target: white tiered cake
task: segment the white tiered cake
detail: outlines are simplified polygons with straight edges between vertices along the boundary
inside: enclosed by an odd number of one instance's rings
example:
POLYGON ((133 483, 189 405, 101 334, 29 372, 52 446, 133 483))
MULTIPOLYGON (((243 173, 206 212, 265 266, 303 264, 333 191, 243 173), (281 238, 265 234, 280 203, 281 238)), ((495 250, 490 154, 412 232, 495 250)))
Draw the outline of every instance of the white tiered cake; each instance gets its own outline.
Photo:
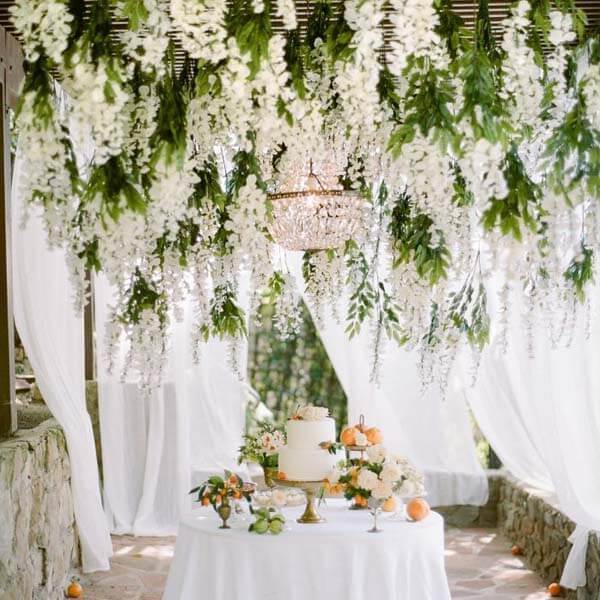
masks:
POLYGON ((309 406, 299 410, 295 418, 290 419, 286 424, 287 444, 279 450, 279 471, 284 473, 286 478, 293 481, 319 481, 324 480, 339 459, 327 450, 318 446, 323 442, 335 442, 335 421, 327 416, 327 410, 309 406))

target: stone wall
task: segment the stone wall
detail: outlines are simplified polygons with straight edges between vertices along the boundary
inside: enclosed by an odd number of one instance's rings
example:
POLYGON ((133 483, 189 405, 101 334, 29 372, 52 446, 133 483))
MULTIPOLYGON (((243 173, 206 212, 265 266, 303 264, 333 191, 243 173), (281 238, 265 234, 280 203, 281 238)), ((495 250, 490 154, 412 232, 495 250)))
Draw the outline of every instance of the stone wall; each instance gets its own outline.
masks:
POLYGON ((55 421, 51 419, 33 429, 19 432, 15 437, 0 443, 0 600, 57 600, 65 598, 63 592, 68 574, 78 563, 78 543, 74 519, 70 483, 70 466, 63 432, 55 421))
MULTIPOLYGON (((547 582, 559 581, 571 546, 567 539, 576 527, 556 506, 552 497, 545 497, 537 491, 529 489, 521 483, 507 476, 501 476, 500 481, 498 504, 498 529, 522 549, 524 562, 547 582)), ((592 534, 588 548, 586 569, 587 586, 576 591, 566 591, 564 597, 570 600, 600 600, 600 540, 596 534, 592 534)))

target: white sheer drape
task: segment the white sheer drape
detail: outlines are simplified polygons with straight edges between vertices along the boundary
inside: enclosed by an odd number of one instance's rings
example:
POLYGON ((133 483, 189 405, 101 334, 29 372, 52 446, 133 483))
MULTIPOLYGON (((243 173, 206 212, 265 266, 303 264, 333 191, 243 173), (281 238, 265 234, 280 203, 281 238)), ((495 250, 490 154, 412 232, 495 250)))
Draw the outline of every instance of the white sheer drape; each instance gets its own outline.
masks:
MULTIPOLYGON (((184 321, 173 325, 168 363, 163 384, 150 398, 142 397, 134 380, 121 381, 119 369, 112 374, 106 371, 104 357, 104 335, 108 306, 113 294, 104 277, 99 277, 95 286, 99 394, 104 480, 105 506, 113 532, 140 535, 171 535, 176 533, 180 518, 190 510, 191 502, 188 492, 195 483, 207 475, 224 469, 237 470, 236 457, 244 427, 245 385, 229 370, 225 343, 215 340, 206 344, 199 364, 194 364, 191 355, 190 333, 192 324, 192 306, 187 304, 184 321)), ((242 355, 241 371, 245 372, 246 351, 242 355)))
MULTIPOLYGON (((528 357, 526 331, 521 320, 523 309, 516 299, 511 311, 513 317, 509 329, 508 351, 503 355, 494 343, 485 353, 476 387, 466 393, 479 424, 505 464, 518 478, 538 487, 555 490, 561 510, 579 526, 573 538, 574 546, 562 579, 563 586, 574 587, 585 584, 585 548, 589 529, 600 530, 600 478, 597 467, 600 460, 600 322, 594 317, 590 337, 586 339, 584 318, 577 323, 572 344, 567 348, 552 349, 544 327, 538 325, 533 332, 534 358, 528 357)), ((597 288, 590 293, 598 298, 597 288)))
MULTIPOLYGON (((418 357, 415 352, 406 351, 391 341, 384 354, 379 385, 370 382, 371 358, 371 340, 366 327, 353 340, 348 340, 344 324, 327 315, 323 326, 316 327, 348 399, 349 422, 356 422, 363 413, 367 422, 381 428, 385 436, 385 446, 405 455, 425 473, 429 502, 436 506, 460 504, 484 505, 487 500, 488 492, 487 478, 477 458, 466 402, 458 387, 450 389, 444 399, 438 388, 433 387, 422 396, 417 366, 418 357)), ((300 255, 289 253, 286 261, 297 281, 301 282, 300 255)), ((341 307, 340 315, 346 314, 341 307)))
POLYGON ((83 320, 81 315, 76 315, 73 306, 64 253, 58 250, 50 250, 39 211, 33 211, 24 229, 18 226, 23 207, 23 199, 19 189, 22 165, 18 151, 14 167, 12 195, 12 220, 14 295, 15 322, 42 394, 53 415, 63 428, 67 442, 71 466, 71 482, 75 515, 82 549, 83 569, 89 571, 108 569, 112 548, 106 520, 101 503, 96 455, 92 428, 85 401, 83 320))

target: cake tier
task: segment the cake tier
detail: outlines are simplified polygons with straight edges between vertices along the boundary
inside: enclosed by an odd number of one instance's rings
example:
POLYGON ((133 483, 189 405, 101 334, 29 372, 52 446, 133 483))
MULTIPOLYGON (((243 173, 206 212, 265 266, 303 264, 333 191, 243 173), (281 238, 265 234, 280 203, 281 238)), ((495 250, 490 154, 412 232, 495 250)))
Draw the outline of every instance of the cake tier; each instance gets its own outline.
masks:
POLYGON ((329 473, 339 459, 336 455, 330 453, 326 450, 322 449, 314 450, 300 450, 285 446, 280 449, 278 467, 279 471, 285 473, 286 479, 294 481, 320 481, 326 478, 329 473))
POLYGON ((336 438, 335 431, 335 421, 331 418, 327 417, 319 421, 289 420, 286 425, 287 443, 288 447, 299 450, 317 450, 321 442, 334 442, 336 438))

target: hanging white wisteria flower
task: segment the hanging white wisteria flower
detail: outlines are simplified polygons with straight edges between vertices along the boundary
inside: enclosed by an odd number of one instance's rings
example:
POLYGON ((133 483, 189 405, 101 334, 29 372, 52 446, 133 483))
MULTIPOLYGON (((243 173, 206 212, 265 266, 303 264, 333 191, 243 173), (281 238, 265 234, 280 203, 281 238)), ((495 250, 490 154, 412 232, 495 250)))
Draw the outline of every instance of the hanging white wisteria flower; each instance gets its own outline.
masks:
POLYGON ((189 53, 190 57, 210 62, 217 63, 227 57, 225 15, 227 7, 226 3, 221 0, 171 0, 170 7, 171 17, 176 28, 177 33, 184 49, 189 53))
POLYGON ((440 36, 435 32, 440 22, 432 0, 391 0, 392 11, 390 17, 394 30, 394 37, 391 43, 391 51, 389 67, 391 72, 399 78, 408 64, 411 57, 427 57, 435 69, 446 69, 448 60, 440 36))
POLYGON ((123 31, 121 37, 125 54, 138 63, 144 72, 151 72, 156 69, 164 68, 163 58, 167 49, 169 41, 168 35, 171 25, 167 9, 167 3, 163 0, 143 0, 141 6, 144 18, 139 24, 135 19, 139 18, 136 11, 140 10, 140 6, 135 7, 136 13, 133 18, 127 11, 128 5, 121 3, 119 7, 124 16, 129 18, 131 28, 123 31))
POLYGON ((192 354, 199 359, 201 343, 214 336, 225 340, 233 369, 242 370, 248 324, 257 322, 263 302, 271 305, 275 327, 287 338, 301 327, 299 295, 269 233, 287 228, 272 206, 273 195, 286 191, 303 206, 287 215, 298 231, 309 225, 298 216, 320 211, 310 238, 335 239, 303 254, 303 276, 307 302, 317 323, 328 313, 345 322, 349 337, 367 328, 372 348, 372 376, 376 379, 386 345, 397 343, 418 351, 424 383, 445 382, 459 347, 469 343, 477 366, 478 354, 490 338, 490 320, 499 319, 501 347, 515 293, 523 295, 524 330, 531 332, 535 321, 547 321, 554 344, 566 344, 573 336, 575 320, 585 309, 600 250, 599 200, 600 80, 596 37, 575 48, 583 21, 577 11, 549 10, 545 3, 517 2, 503 23, 499 50, 485 0, 480 3, 474 36, 466 35, 449 2, 426 0, 345 0, 342 13, 328 0, 312 1, 306 25, 299 29, 294 0, 227 2, 212 0, 147 0, 93 3, 83 22, 60 0, 18 0, 11 13, 25 50, 26 72, 17 123, 26 172, 19 178, 27 200, 42 211, 51 244, 64 246, 79 305, 85 297, 84 270, 101 270, 116 291, 108 332, 109 355, 125 344, 126 366, 148 394, 159 385, 169 347, 168 324, 181 318, 186 297, 193 301, 192 354), (489 315, 485 285, 494 271, 502 277, 498 314, 489 315), (52 79, 58 73, 71 98, 64 113, 58 111, 52 79), (361 206, 355 229, 340 225, 348 220, 348 196, 361 206), (114 16, 127 21, 127 28, 109 36, 114 16), (387 48, 382 30, 387 17, 394 33, 387 48), (533 23, 551 46, 543 55, 533 23))
POLYGON ((288 30, 294 30, 297 26, 296 9, 294 0, 277 0, 276 11, 277 16, 281 18, 285 29, 288 30))
POLYGON ((131 99, 125 88, 124 76, 110 58, 101 58, 96 65, 91 62, 86 52, 77 52, 73 58, 74 67, 69 77, 65 82, 65 87, 71 97, 70 116, 73 122, 73 131, 77 137, 74 142, 83 146, 89 140, 95 148, 94 158, 95 164, 102 164, 112 156, 118 155, 127 141, 129 133, 130 115, 127 109, 131 99))
POLYGON ((66 50, 73 20, 73 16, 69 11, 68 2, 60 0, 37 0, 33 2, 26 0, 17 0, 9 9, 13 24, 20 33, 22 38, 22 43, 25 59, 29 62, 36 62, 43 53, 57 65, 61 64, 66 50))
POLYGON ((528 127, 533 130, 540 125, 540 107, 543 97, 544 90, 541 82, 542 71, 537 63, 534 50, 528 46, 529 31, 532 25, 528 15, 531 9, 529 2, 521 0, 511 10, 511 16, 503 22, 504 30, 502 48, 506 54, 506 59, 502 62, 503 80, 502 98, 511 103, 510 120, 516 130, 528 127))

